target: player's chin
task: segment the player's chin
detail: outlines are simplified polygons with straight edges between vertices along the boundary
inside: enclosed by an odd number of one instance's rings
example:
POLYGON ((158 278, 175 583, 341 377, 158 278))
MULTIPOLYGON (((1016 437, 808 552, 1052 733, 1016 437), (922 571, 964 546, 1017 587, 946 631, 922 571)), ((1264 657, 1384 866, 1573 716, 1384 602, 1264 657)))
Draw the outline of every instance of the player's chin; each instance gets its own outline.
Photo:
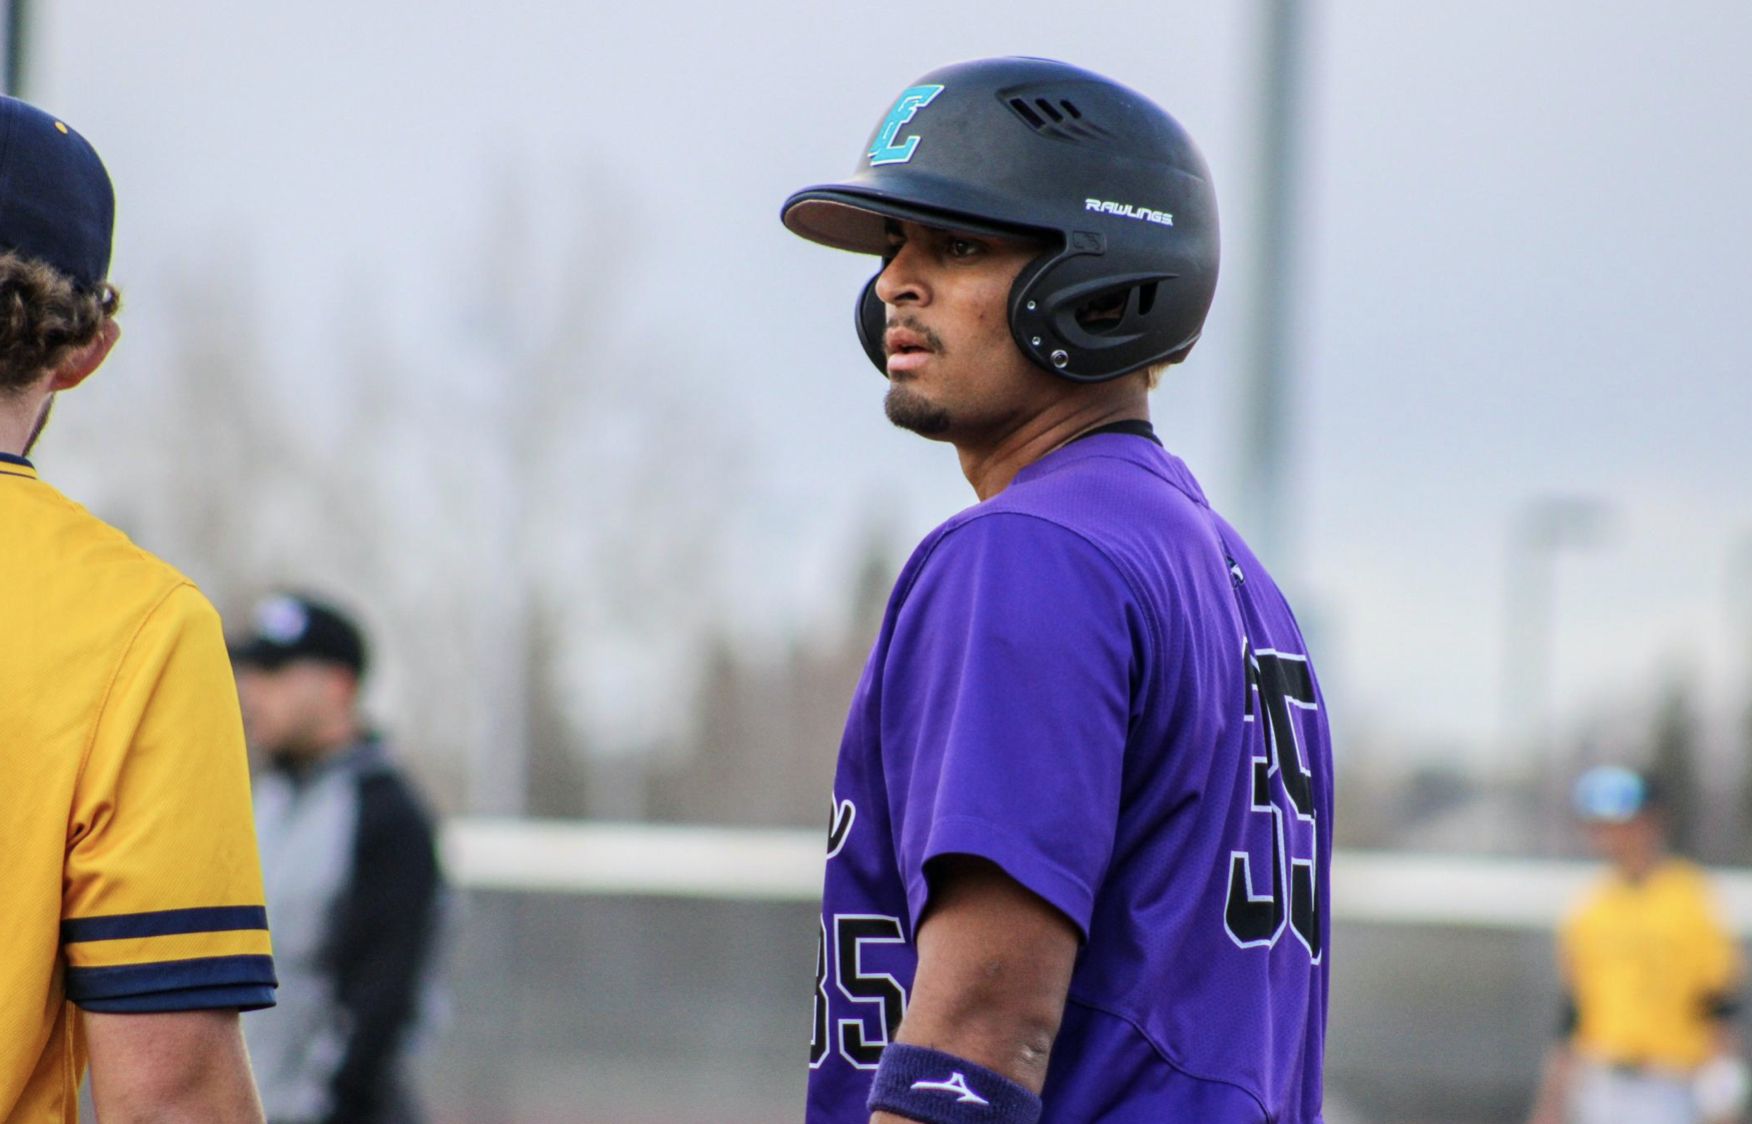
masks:
POLYGON ((926 437, 940 437, 947 433, 952 423, 952 418, 947 409, 931 401, 905 379, 892 379, 884 403, 885 413, 891 424, 926 437))

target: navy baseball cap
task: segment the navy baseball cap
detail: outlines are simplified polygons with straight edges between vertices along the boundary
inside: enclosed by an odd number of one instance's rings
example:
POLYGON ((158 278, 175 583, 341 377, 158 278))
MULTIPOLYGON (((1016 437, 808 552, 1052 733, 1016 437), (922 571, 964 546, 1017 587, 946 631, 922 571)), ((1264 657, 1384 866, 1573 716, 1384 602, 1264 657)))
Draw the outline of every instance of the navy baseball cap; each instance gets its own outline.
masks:
POLYGON ((110 260, 115 202, 110 179, 94 147, 65 123, 20 99, 0 95, 0 247, 42 261, 72 278, 80 288, 91 289, 106 279, 110 260))
POLYGON ((331 604, 298 594, 282 593, 265 598, 254 607, 251 634, 231 644, 231 656, 236 665, 273 671, 295 661, 311 661, 339 665, 362 677, 367 664, 367 654, 362 632, 350 617, 331 604))

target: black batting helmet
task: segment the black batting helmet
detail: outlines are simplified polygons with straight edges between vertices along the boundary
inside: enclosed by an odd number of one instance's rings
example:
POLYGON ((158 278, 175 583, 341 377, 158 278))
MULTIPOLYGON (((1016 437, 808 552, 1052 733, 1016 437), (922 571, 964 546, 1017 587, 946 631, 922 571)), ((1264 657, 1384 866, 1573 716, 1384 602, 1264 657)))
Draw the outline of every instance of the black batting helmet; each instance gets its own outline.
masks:
MULTIPOLYGON (((791 231, 827 246, 880 255, 891 253, 884 223, 892 218, 979 234, 1040 237, 1051 246, 1019 273, 1010 293, 1007 319, 1021 352, 1049 371, 1080 382, 1101 382, 1161 361, 1181 358, 1198 338, 1214 293, 1220 255, 1216 203, 1206 164, 1191 138, 1173 117, 1136 91, 1094 73, 1052 60, 1002 57, 959 63, 932 71, 903 92, 878 125, 853 176, 842 182, 805 188, 786 199, 781 218, 791 231), (1124 297, 1119 319, 1084 320, 1085 308, 1124 297)), ((887 316, 871 279, 858 298, 857 323, 860 340, 873 363, 886 374, 883 338, 887 316)))

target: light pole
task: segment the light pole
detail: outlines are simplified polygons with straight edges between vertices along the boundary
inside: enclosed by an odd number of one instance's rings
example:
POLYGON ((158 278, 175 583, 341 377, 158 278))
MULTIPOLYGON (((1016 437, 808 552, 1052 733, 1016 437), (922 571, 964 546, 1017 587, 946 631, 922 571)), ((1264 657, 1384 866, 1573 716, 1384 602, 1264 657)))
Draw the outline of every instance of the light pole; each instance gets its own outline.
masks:
POLYGON ((1741 771, 1737 779, 1739 790, 1734 812, 1739 844, 1737 857, 1743 862, 1752 852, 1747 840, 1752 840, 1752 774, 1746 751, 1752 749, 1752 529, 1744 530, 1730 552, 1727 576, 1727 625, 1732 652, 1729 675, 1733 677, 1732 696, 1738 705, 1735 713, 1736 755, 1741 771))
MULTIPOLYGON (((1737 670, 1741 677, 1740 689, 1752 688, 1752 528, 1743 532, 1730 553, 1728 575, 1729 628, 1733 633, 1733 642, 1739 647, 1735 653, 1741 663, 1737 670)), ((1748 700, 1747 713, 1752 716, 1752 700, 1748 700)))
POLYGON ((1246 364, 1242 394, 1241 484, 1245 535, 1282 582, 1295 583, 1296 560, 1286 492, 1291 381, 1288 335, 1292 309, 1295 211, 1298 195, 1300 125, 1305 98, 1302 79, 1309 0, 1267 0, 1264 6, 1263 80, 1260 125, 1261 162, 1258 191, 1259 228, 1249 337, 1252 350, 1246 364))
POLYGON ((4 5, 4 52, 0 59, 4 71, 0 75, 0 92, 17 97, 23 97, 27 75, 26 68, 30 27, 30 0, 0 0, 4 5))
POLYGON ((1550 496, 1536 499, 1522 509, 1512 526, 1509 543, 1502 695, 1502 745, 1512 752, 1516 747, 1526 750, 1539 794, 1539 809, 1545 819, 1539 834, 1546 851, 1555 851, 1562 836, 1563 771, 1550 738, 1550 693, 1553 659, 1555 560, 1561 549, 1597 547, 1604 537, 1608 511, 1599 501, 1578 497, 1550 496))

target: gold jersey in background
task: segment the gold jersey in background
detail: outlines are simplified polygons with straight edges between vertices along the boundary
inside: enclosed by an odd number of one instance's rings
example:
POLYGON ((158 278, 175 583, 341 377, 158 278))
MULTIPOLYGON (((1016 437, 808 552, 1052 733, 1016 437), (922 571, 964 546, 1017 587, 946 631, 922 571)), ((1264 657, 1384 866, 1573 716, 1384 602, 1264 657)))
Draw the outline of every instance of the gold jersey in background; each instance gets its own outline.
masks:
POLYGON ((186 579, 38 479, 29 462, 0 453, 0 870, 0 1121, 13 1124, 72 1121, 85 1056, 79 1009, 142 1012, 271 1005, 274 980, 249 800, 247 766, 234 680, 216 611, 186 579))
POLYGON ((1576 1010, 1573 1043, 1582 1055, 1603 1063, 1688 1072, 1715 1053, 1714 1033, 1723 1007, 1739 984, 1741 969, 1737 947, 1718 916, 1704 871, 1689 863, 1668 859, 1638 883, 1613 873, 1594 888, 1562 926, 1558 940, 1563 971, 1576 1010))

